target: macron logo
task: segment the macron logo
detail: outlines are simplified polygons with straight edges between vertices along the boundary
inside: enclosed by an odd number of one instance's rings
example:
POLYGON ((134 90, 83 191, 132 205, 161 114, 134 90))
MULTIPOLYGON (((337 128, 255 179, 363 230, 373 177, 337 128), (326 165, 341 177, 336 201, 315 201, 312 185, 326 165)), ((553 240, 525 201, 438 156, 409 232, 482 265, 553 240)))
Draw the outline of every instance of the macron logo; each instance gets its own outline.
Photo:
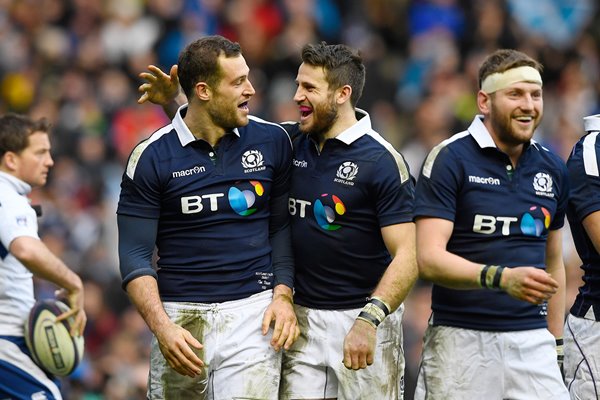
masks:
POLYGON ((293 159, 293 165, 300 168, 307 168, 308 164, 305 160, 301 160, 293 159))
POLYGON ((205 167, 203 166, 196 166, 194 167, 186 170, 176 171, 172 173, 172 178, 176 178, 193 175, 205 172, 205 167))
POLYGON ((482 184, 489 185, 499 185, 501 184, 499 179, 498 178, 488 177, 482 177, 469 175, 469 182, 472 183, 482 184))

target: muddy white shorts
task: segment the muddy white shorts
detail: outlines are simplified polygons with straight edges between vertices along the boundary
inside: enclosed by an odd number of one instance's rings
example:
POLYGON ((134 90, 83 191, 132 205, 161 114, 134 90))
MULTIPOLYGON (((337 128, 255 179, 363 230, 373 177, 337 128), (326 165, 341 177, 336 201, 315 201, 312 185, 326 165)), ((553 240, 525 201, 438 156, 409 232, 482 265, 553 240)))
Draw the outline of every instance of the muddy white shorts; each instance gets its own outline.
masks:
POLYGON ((312 309, 296 305, 295 309, 301 331, 301 335, 289 351, 284 352, 282 379, 281 399, 311 399, 334 398, 341 400, 380 399, 402 399, 404 386, 404 360, 401 322, 403 306, 383 320, 377 329, 377 342, 373 364, 365 369, 356 371, 348 369, 343 365, 343 346, 344 338, 351 328, 361 309, 343 310, 324 310, 312 309))
POLYGON ((205 347, 196 353, 205 363, 204 373, 194 378, 181 375, 170 367, 160 351, 156 337, 152 342, 148 394, 149 399, 164 400, 178 399, 215 400, 250 399, 277 400, 281 363, 281 352, 276 353, 270 345, 272 330, 264 337, 261 332, 261 325, 264 313, 272 298, 272 291, 268 290, 244 299, 213 304, 195 303, 165 302, 164 307, 171 320, 191 332, 205 347))
POLYGON ((584 400, 591 399, 600 399, 600 323, 596 319, 591 308, 585 318, 580 318, 569 314, 565 323, 564 336, 564 364, 565 382, 572 399, 584 400))
POLYGON ((555 339, 547 329, 504 332, 490 332, 442 326, 429 326, 425 335, 423 353, 414 400, 424 400, 507 399, 514 400, 568 400, 569 396, 558 367, 555 339))

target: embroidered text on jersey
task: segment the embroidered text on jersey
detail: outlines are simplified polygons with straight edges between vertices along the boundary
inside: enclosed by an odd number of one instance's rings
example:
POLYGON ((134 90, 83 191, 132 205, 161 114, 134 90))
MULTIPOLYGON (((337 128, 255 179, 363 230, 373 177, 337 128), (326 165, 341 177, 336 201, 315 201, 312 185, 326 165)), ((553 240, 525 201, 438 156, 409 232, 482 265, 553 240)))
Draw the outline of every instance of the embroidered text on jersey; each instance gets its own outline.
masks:
POLYGON ((173 178, 176 178, 198 174, 204 172, 206 170, 204 166, 193 166, 195 167, 189 169, 178 171, 173 172, 172 175, 173 178))
POLYGON ((488 177, 483 177, 471 175, 470 174, 468 178, 470 183, 474 183, 490 185, 499 185, 501 184, 499 179, 498 178, 488 177))

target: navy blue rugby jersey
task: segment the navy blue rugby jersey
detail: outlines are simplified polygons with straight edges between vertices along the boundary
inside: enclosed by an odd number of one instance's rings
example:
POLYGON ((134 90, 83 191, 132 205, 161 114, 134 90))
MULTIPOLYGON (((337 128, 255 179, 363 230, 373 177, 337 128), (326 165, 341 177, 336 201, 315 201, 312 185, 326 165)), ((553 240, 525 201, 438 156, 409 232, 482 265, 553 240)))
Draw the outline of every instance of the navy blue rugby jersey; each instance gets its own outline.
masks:
POLYGON ((307 135, 300 132, 297 124, 283 126, 292 134, 294 149, 292 180, 289 203, 295 264, 295 302, 306 307, 322 309, 349 309, 363 306, 381 278, 391 259, 382 238, 381 227, 412 221, 414 204, 414 184, 407 165, 401 155, 371 127, 370 117, 363 110, 357 110, 358 122, 335 138, 326 141, 320 153, 317 144, 307 135))
POLYGON ((184 106, 178 112, 172 123, 158 130, 136 147, 130 156, 121 186, 121 193, 117 214, 159 220, 156 244, 158 251, 158 285, 162 301, 218 302, 244 298, 273 286, 273 272, 269 236, 270 198, 278 196, 286 203, 290 182, 292 152, 290 137, 281 126, 251 116, 248 126, 238 128, 223 137, 217 149, 213 149, 206 141, 196 140, 183 121, 184 106))
POLYGON ((600 307, 600 256, 589 237, 581 222, 587 215, 600 210, 600 140, 598 136, 600 132, 600 114, 583 119, 587 134, 575 145, 567 163, 570 178, 571 192, 567 214, 571 229, 574 242, 578 253, 583 263, 581 267, 584 272, 583 280, 584 284, 580 289, 575 301, 570 311, 574 315, 583 317, 592 305, 600 307))
MULTIPOLYGON (((544 270, 546 241, 549 231, 563 227, 569 192, 566 167, 560 158, 532 140, 519 160, 517 167, 513 170, 509 157, 498 149, 482 121, 482 116, 477 116, 468 129, 442 142, 431 151, 423 165, 416 192, 415 217, 435 217, 452 221, 455 225, 446 250, 473 262, 511 267, 518 266, 533 266, 544 270)), ((535 305, 512 298, 506 292, 483 289, 471 290, 455 290, 434 284, 432 298, 433 324, 480 330, 511 331, 546 327, 547 305, 535 305)))

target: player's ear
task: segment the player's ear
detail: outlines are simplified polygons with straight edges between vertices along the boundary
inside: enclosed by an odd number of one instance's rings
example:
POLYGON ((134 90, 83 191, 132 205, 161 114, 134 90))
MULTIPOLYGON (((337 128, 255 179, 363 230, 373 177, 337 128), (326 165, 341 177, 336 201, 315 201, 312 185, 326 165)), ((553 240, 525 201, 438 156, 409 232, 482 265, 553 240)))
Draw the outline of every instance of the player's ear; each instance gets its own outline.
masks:
POLYGON ((340 88, 336 90, 336 102, 341 105, 342 104, 346 102, 351 101, 350 100, 352 93, 352 89, 350 85, 345 85, 340 88))
POLYGON ((198 82, 195 87, 195 93, 198 99, 205 101, 209 100, 211 97, 211 89, 209 85, 205 82, 198 82))
POLYGON ((19 158, 17 153, 11 151, 7 151, 2 157, 0 161, 0 165, 2 165, 10 171, 13 171, 17 169, 18 165, 18 158, 19 158))
POLYGON ((491 108, 491 94, 485 93, 484 91, 480 90, 479 91, 477 95, 477 104, 479 109, 482 114, 489 114, 489 112, 491 108))

